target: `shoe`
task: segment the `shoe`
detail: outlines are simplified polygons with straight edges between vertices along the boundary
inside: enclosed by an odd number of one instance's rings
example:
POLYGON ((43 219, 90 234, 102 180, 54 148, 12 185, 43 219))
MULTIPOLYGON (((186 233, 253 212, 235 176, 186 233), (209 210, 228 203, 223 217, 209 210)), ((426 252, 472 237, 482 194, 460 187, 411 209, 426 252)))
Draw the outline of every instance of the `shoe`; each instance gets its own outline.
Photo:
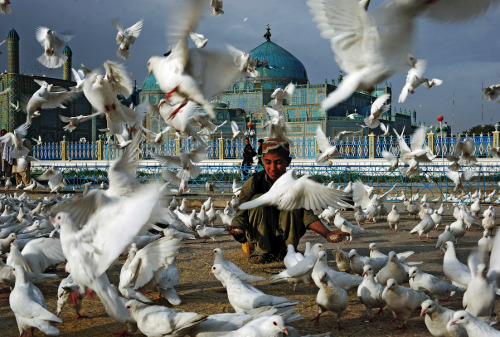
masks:
POLYGON ((265 255, 253 255, 249 256, 249 259, 250 263, 255 264, 266 264, 270 262, 269 259, 268 254, 263 254, 265 255))

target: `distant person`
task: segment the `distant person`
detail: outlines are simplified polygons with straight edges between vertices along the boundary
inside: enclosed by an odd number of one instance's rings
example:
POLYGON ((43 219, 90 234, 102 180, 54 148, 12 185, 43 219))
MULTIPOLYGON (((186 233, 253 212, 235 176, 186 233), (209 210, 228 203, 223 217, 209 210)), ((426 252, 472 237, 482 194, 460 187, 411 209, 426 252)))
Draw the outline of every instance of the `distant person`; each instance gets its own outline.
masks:
POLYGON ((262 146, 264 142, 264 140, 263 139, 259 139, 257 142, 258 146, 257 153, 258 160, 257 162, 257 166, 259 169, 264 167, 264 165, 262 159, 263 154, 262 153, 262 146))
POLYGON ((243 180, 247 179, 248 175, 248 173, 253 163, 253 159, 257 154, 257 152, 252 147, 248 138, 245 138, 244 143, 245 141, 245 147, 243 151, 243 160, 241 166, 241 170, 242 178, 243 180))
MULTIPOLYGON (((20 183, 23 182, 25 186, 29 186, 31 183, 31 162, 27 159, 24 166, 18 166, 19 160, 20 159, 15 159, 14 165, 12 168, 12 173, 15 173, 16 185, 22 184, 20 183)), ((23 139, 23 146, 30 150, 29 151, 28 156, 32 156, 32 151, 31 142, 27 139, 23 139)))
MULTIPOLYGON (((0 175, 3 179, 5 179, 11 176, 12 172, 12 168, 13 160, 11 156, 11 147, 7 146, 5 143, 1 142, 0 143, 1 164, 1 168, 0 175)), ((3 129, 0 132, 0 136, 4 136, 7 132, 7 130, 3 129)))

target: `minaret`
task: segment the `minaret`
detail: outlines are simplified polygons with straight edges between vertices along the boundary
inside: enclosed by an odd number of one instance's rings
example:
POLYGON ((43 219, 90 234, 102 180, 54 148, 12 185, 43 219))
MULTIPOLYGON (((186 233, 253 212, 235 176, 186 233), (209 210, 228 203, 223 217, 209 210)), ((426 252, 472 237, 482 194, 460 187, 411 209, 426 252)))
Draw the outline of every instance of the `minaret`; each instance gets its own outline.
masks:
POLYGON ((71 72, 72 64, 72 52, 68 45, 67 45, 63 48, 62 52, 67 58, 67 59, 63 65, 63 80, 71 81, 72 77, 72 70, 71 72))
POLYGON ((263 36, 267 41, 271 41, 270 38, 271 38, 270 25, 271 24, 267 24, 266 27, 266 32, 263 36))
POLYGON ((19 41, 20 39, 18 34, 13 28, 7 33, 8 51, 8 73, 12 73, 19 74, 19 41))
MULTIPOLYGON (((19 85, 19 42, 20 38, 17 32, 13 28, 7 33, 8 51, 8 72, 7 76, 8 80, 8 85, 11 89, 9 95, 9 101, 15 104, 20 100, 19 85)), ((20 112, 15 112, 14 108, 8 104, 8 114, 2 114, 1 119, 1 128, 11 132, 17 127, 17 121, 22 117, 19 116, 20 112)))

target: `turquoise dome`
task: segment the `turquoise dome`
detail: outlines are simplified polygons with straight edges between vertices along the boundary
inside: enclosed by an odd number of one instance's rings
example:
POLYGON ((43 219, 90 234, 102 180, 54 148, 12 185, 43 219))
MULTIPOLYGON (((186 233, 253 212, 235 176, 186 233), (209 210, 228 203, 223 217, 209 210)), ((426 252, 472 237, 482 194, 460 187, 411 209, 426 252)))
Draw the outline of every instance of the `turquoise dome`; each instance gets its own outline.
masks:
POLYGON ((259 77, 263 79, 268 78, 286 78, 300 84, 301 83, 307 83, 308 79, 306 70, 303 64, 294 56, 289 52, 272 41, 268 40, 250 51, 249 54, 257 60, 257 69, 259 73, 259 77))
POLYGON ((153 73, 152 73, 143 81, 142 91, 161 91, 160 87, 159 86, 153 73))

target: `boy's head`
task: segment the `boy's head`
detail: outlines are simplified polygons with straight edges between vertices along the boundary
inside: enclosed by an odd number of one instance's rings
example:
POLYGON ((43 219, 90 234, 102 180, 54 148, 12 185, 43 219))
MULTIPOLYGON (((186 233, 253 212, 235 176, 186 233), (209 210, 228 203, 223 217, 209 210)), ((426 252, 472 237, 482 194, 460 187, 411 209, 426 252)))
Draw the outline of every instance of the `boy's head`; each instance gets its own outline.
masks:
POLYGON ((266 140, 263 144, 262 149, 263 156, 262 158, 264 165, 265 170, 267 174, 272 181, 275 181, 285 173, 287 168, 291 162, 290 151, 290 145, 285 139, 281 138, 271 138, 266 140))
POLYGON ((259 139, 257 142, 258 145, 261 146, 263 145, 264 141, 263 139, 259 139))

